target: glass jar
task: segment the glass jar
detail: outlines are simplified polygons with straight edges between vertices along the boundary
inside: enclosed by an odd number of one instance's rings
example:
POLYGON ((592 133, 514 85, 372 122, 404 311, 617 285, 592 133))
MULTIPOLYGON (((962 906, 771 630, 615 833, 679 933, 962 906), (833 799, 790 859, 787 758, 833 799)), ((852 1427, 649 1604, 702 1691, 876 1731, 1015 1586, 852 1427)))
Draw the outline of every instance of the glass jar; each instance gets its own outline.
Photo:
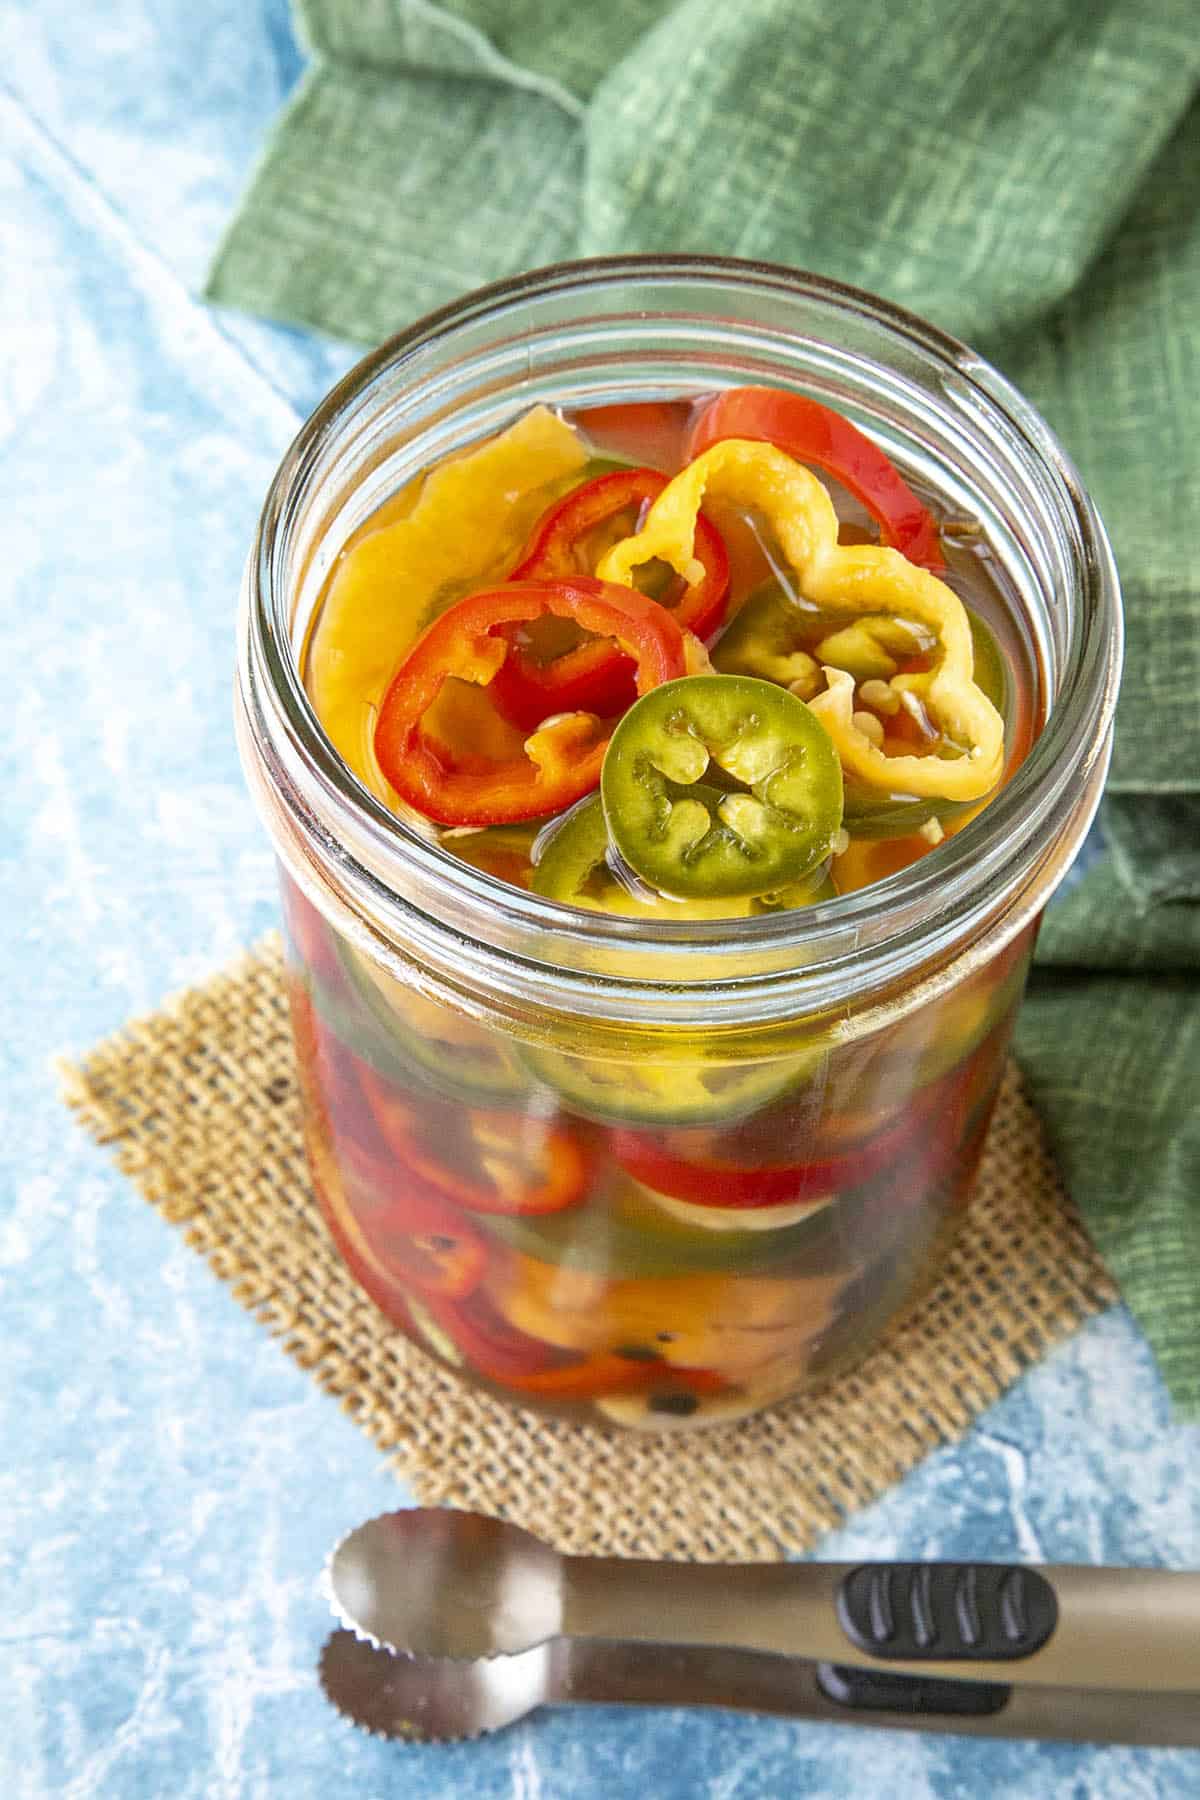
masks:
POLYGON ((282 867, 292 1002, 313 1178, 332 1234, 360 1284, 398 1329, 474 1381, 519 1402, 650 1429, 695 1427, 754 1410, 835 1373, 863 1353, 934 1277, 969 1197, 1042 908, 1078 850, 1098 802, 1109 754, 1122 639, 1116 574, 1101 524, 1073 469, 1039 417, 994 370, 954 340, 877 299, 785 268, 693 258, 628 258, 557 266, 473 294, 412 327, 359 364, 305 424, 272 483, 247 571, 241 620, 237 716, 243 763, 282 867), (1031 643, 1041 730, 1021 766, 985 809, 930 855, 865 889, 797 911, 714 922, 624 918, 559 906, 456 859, 361 786, 326 741, 303 688, 298 655, 338 551, 379 505, 425 468, 501 429, 539 402, 569 408, 683 397, 743 383, 795 388, 827 402, 871 433, 910 479, 951 513, 977 520, 1031 643))

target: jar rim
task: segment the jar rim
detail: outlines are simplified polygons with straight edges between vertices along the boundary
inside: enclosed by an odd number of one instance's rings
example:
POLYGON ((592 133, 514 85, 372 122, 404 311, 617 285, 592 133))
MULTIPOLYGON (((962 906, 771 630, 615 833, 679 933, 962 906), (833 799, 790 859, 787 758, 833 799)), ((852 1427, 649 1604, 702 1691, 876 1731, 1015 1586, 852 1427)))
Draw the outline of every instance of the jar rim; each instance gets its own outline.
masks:
MULTIPOLYGON (((629 256, 553 264, 473 291, 417 321, 362 358, 317 406, 285 454, 269 491, 247 568, 239 662, 239 735, 248 772, 264 807, 274 800, 274 835, 285 861, 319 905, 333 888, 339 929, 368 937, 377 956, 399 946, 468 989, 501 987, 514 995, 536 989, 541 1003, 645 1018, 671 994, 674 1012, 747 1019, 762 1008, 825 1007, 863 984, 880 988, 904 969, 959 948, 986 922, 1011 914, 995 949, 1043 904, 1091 822, 1108 753, 1120 669, 1122 634, 1116 571, 1103 526, 1069 458, 1035 409, 977 353, 914 314, 857 289, 781 265, 697 256, 629 256), (644 920, 582 911, 508 885, 432 844, 363 789, 325 736, 303 686, 292 646, 283 573, 299 507, 347 427, 430 349, 445 351, 480 321, 503 333, 529 305, 564 296, 588 306, 631 285, 639 290, 694 288, 813 303, 864 322, 887 342, 914 351, 953 382, 1006 454, 1036 465, 1071 577, 1069 645, 1041 731, 1021 765, 984 810, 930 855, 881 882, 816 906, 749 919, 710 921, 644 920), (1062 854, 1036 862, 1038 818, 1056 823, 1062 854), (1005 903, 1023 894, 1019 914, 1005 903), (440 889, 437 907, 423 900, 440 889)), ((469 355, 444 364, 460 380, 473 361, 469 355)), ((588 311, 587 321, 624 316, 588 311)))

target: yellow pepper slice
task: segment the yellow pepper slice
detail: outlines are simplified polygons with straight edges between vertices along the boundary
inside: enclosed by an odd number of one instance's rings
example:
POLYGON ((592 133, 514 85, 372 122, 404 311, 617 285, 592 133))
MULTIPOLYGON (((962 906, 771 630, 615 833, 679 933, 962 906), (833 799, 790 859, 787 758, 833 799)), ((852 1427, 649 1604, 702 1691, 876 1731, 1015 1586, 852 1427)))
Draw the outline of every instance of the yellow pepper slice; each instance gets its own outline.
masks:
POLYGON ((696 579, 693 542, 696 517, 706 493, 716 495, 761 515, 770 525, 805 597, 817 607, 843 613, 894 616, 935 635, 938 647, 936 665, 928 672, 894 676, 890 686, 916 694, 948 744, 962 752, 955 757, 884 754, 854 721, 854 678, 845 671, 826 666, 827 691, 806 702, 832 738, 846 772, 865 784, 887 792, 964 801, 980 798, 994 787, 1004 767, 1004 725, 1001 716, 973 680, 973 647, 968 617, 960 600, 944 583, 891 547, 838 544, 838 519, 828 492, 812 473, 773 445, 731 438, 713 445, 676 476, 649 509, 640 531, 616 544, 601 560, 595 573, 603 580, 632 585, 632 571, 653 558, 668 562, 684 580, 696 579))
MULTIPOLYGON (((580 471, 588 456, 582 438, 548 409, 539 405, 498 436, 432 470, 415 498, 353 542, 337 562, 307 655, 306 678, 310 698, 329 739, 361 780, 386 801, 392 794, 375 761, 372 742, 375 714, 394 672, 420 631, 461 595, 504 576, 546 502, 546 487, 580 471)), ((489 729, 489 708, 474 697, 473 734, 489 729)), ((476 746, 485 755, 492 746, 484 741, 476 746)), ((510 735, 501 724, 505 749, 510 735)))
POLYGON ((710 1367, 731 1379, 749 1374, 783 1354, 802 1373, 804 1346, 830 1324, 846 1280, 846 1273, 747 1279, 733 1275, 692 1273, 686 1276, 614 1278, 537 1260, 517 1252, 494 1265, 487 1282, 492 1299, 512 1326, 556 1347, 590 1353, 632 1344, 657 1349, 665 1364, 693 1368, 710 1367))

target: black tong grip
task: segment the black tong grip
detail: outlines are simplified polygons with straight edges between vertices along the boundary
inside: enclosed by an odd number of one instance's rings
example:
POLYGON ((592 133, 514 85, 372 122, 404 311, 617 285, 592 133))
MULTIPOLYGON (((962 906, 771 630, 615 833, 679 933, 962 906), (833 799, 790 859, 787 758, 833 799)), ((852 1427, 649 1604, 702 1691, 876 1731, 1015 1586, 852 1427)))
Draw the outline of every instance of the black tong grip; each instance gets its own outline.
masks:
POLYGON ((985 1563, 950 1564, 898 1563, 857 1566, 842 1578, 837 1591, 837 1617, 848 1638, 859 1649, 875 1657, 907 1661, 1010 1661, 1028 1656, 1046 1644, 1058 1621, 1058 1604, 1052 1584, 1038 1572, 1017 1566, 985 1563))

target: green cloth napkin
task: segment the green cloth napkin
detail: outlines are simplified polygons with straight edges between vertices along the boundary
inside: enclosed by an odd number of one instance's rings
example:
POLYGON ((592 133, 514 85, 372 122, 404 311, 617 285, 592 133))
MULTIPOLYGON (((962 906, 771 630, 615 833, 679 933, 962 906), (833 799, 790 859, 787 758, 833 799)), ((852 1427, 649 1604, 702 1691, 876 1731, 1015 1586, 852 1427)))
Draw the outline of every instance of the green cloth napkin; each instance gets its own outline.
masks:
POLYGON ((1100 859, 1048 912, 1018 1047, 1071 1187, 1184 1412, 1200 1413, 1200 345, 1200 39, 1194 0, 909 0, 738 0, 612 0, 602 7, 543 0, 296 0, 313 63, 275 131, 210 274, 208 296, 370 344, 473 285, 576 255, 644 251, 708 252, 784 261, 868 288, 914 309, 988 353, 1045 413, 1079 464, 1114 538, 1127 603, 1128 657, 1100 859))

